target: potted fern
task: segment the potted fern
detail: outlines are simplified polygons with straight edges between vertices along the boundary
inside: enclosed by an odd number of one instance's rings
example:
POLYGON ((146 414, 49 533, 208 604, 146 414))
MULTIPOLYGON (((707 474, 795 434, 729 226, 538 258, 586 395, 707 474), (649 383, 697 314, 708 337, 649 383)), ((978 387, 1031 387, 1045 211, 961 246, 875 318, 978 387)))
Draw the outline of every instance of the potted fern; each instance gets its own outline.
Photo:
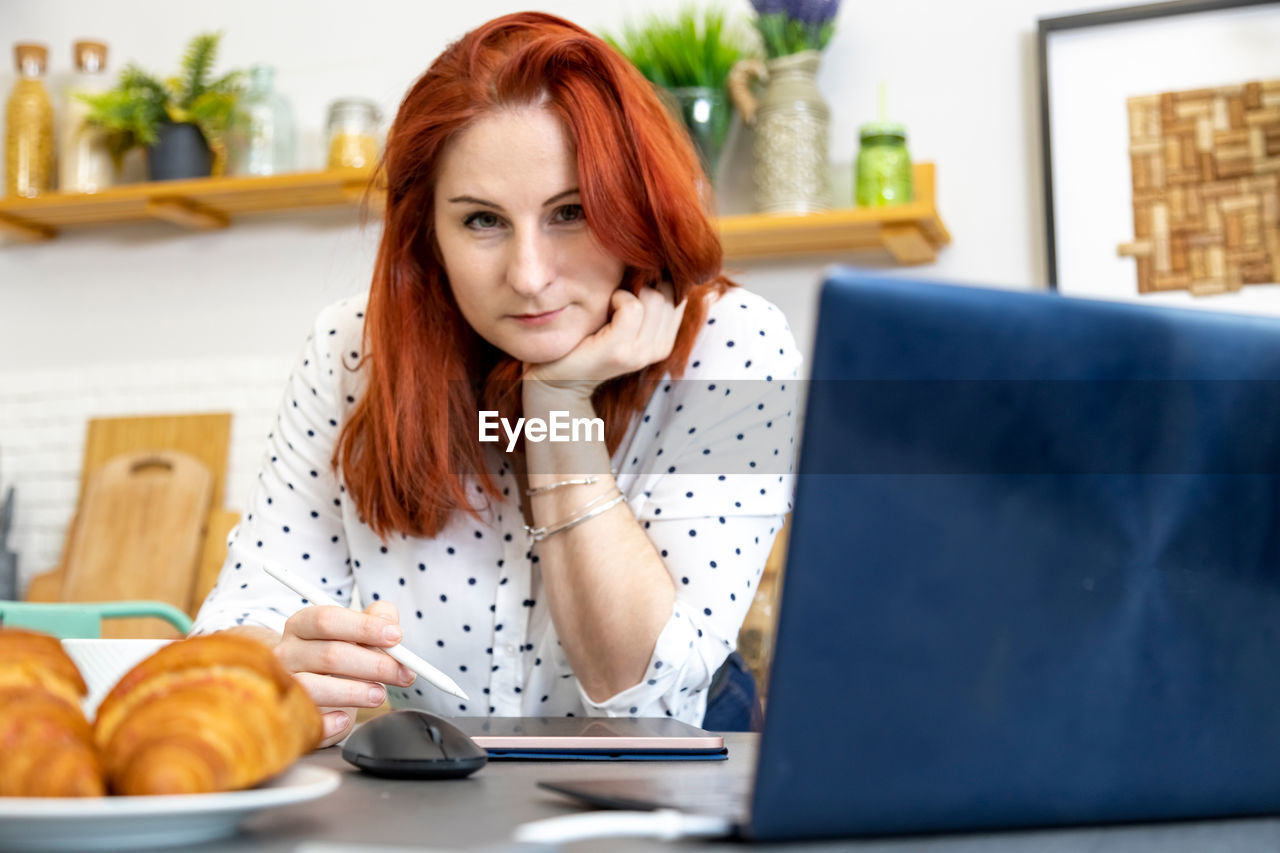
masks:
POLYGON ((679 117, 689 132, 700 156, 705 173, 714 180, 732 118, 732 107, 726 90, 728 74, 736 63, 752 54, 753 48, 748 33, 727 23, 725 11, 713 8, 702 10, 687 5, 669 20, 653 14, 642 23, 626 25, 620 36, 604 35, 606 40, 656 86, 671 110, 679 117))
POLYGON ((242 91, 242 72, 236 70, 211 80, 221 33, 204 33, 193 38, 185 51, 179 74, 162 81, 132 64, 122 70, 117 86, 105 92, 78 96, 90 106, 86 121, 106 130, 108 147, 118 166, 126 153, 134 147, 148 148, 148 179, 165 180, 205 176, 221 172, 226 158, 226 135, 238 117, 238 106, 242 91))

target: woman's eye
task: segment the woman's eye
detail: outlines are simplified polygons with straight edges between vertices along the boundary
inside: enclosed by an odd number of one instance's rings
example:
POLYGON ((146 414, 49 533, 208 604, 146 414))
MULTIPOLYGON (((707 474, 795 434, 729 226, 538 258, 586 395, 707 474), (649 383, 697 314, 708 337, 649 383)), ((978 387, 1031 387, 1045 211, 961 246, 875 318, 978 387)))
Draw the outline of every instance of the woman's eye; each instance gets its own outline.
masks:
POLYGON ((468 215, 464 220, 464 226, 476 229, 488 229, 496 227, 499 223, 498 217, 494 214, 490 212, 480 211, 468 215))
POLYGON ((575 222, 583 220, 585 218, 582 206, 578 204, 571 204, 562 206, 556 210, 555 217, 558 222, 575 222))

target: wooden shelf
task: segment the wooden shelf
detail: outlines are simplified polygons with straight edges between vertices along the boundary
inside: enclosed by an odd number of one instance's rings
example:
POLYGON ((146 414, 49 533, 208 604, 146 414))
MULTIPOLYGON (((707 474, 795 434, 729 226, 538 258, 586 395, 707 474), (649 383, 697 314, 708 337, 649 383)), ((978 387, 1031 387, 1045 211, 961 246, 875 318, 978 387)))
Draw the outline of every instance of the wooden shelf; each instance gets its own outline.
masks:
POLYGON ((353 207, 362 200, 372 173, 364 168, 294 173, 268 177, 226 177, 129 184, 90 194, 53 193, 33 199, 13 198, 0 199, 0 232, 25 241, 50 239, 66 229, 144 221, 165 220, 187 229, 202 230, 225 228, 236 217, 294 209, 342 206, 353 207))
MULTIPOLYGON (((223 229, 241 217, 303 208, 356 207, 366 195, 372 172, 362 169, 346 169, 259 177, 228 177, 140 183, 111 188, 95 194, 50 194, 33 199, 0 199, 0 232, 17 241, 49 240, 65 230, 135 222, 164 220, 187 230, 223 229)), ((915 165, 915 201, 893 207, 848 209, 805 215, 747 215, 722 217, 717 220, 727 261, 829 255, 869 249, 886 250, 899 264, 931 263, 950 237, 934 205, 934 165, 926 162, 915 165)))
POLYGON ((939 249, 952 241, 935 207, 933 163, 917 163, 914 168, 914 202, 887 207, 842 209, 803 215, 779 215, 761 214, 721 217, 718 224, 727 261, 824 255, 871 249, 886 249, 899 264, 921 264, 935 261, 939 249))

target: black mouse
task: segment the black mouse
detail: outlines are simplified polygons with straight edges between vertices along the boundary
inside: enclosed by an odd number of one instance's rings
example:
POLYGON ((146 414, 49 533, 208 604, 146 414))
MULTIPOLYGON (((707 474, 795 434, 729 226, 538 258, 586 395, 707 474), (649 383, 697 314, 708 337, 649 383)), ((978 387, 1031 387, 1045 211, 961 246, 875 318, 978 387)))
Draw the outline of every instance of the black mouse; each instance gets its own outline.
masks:
POLYGON ((348 737, 342 749, 342 758, 372 775, 394 778, 433 779, 466 777, 487 763, 487 752, 446 719, 423 711, 407 709, 388 712, 366 722, 348 737))

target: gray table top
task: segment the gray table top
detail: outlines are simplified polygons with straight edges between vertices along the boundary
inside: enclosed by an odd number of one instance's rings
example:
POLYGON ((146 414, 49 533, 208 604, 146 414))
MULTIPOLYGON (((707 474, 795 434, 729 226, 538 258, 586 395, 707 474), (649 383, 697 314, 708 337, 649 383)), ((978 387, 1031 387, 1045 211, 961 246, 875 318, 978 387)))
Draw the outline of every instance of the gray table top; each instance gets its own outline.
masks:
MULTIPOLYGON (((304 763, 336 769, 344 775, 339 790, 319 800, 259 813, 245 822, 236 838, 181 848, 190 853, 217 853, 249 850, 306 853, 390 853, 401 850, 484 851, 488 853, 530 850, 510 842, 514 828, 521 823, 582 811, 574 802, 535 787, 538 781, 618 778, 671 773, 695 775, 711 787, 748 776, 754 769, 757 735, 728 733, 729 760, 711 762, 492 762, 468 779, 435 781, 383 780, 363 774, 343 761, 337 747, 319 751, 303 759, 304 763)), ((1097 827, 782 845, 752 846, 754 850, 857 851, 861 853, 1007 853, 1034 851, 1038 853, 1146 853, 1280 851, 1280 818, 1111 827, 1097 827)), ((630 839, 581 841, 558 848, 567 851, 648 851, 674 848, 742 852, 743 845, 731 842, 686 842, 675 844, 630 839)))

